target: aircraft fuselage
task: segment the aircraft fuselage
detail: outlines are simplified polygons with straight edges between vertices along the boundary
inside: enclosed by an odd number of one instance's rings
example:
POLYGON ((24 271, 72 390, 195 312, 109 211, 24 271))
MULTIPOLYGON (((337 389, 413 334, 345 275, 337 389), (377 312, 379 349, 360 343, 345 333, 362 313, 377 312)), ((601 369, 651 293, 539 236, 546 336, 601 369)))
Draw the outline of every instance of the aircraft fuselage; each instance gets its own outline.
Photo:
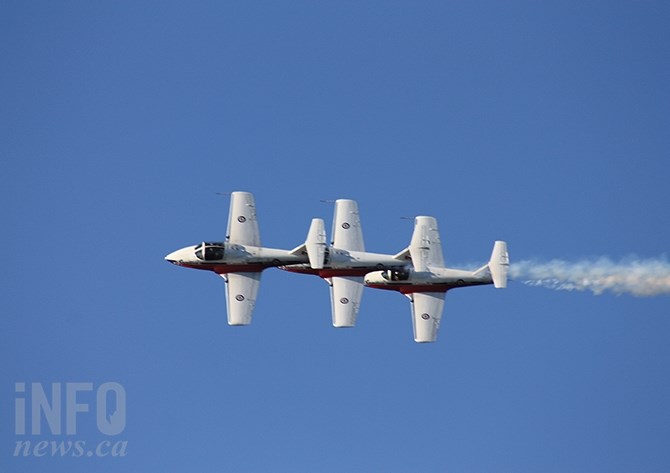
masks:
POLYGON ((274 267, 283 265, 303 263, 307 261, 307 256, 301 254, 295 255, 285 250, 220 242, 209 243, 205 242, 197 245, 185 247, 167 255, 164 259, 176 265, 196 269, 213 271, 218 274, 224 274, 234 272, 259 272, 269 267, 274 267))
POLYGON ((407 265, 407 263, 395 258, 391 255, 344 250, 330 247, 328 250, 324 264, 324 268, 318 269, 311 268, 310 263, 279 266, 281 270, 297 273, 317 275, 324 278, 343 276, 364 276, 372 271, 387 269, 400 269, 407 265))
POLYGON ((365 276, 365 285, 373 288, 396 291, 406 294, 421 292, 445 292, 451 289, 462 287, 492 284, 491 276, 487 273, 481 273, 455 269, 443 268, 436 268, 430 271, 398 271, 388 270, 371 272, 365 276))

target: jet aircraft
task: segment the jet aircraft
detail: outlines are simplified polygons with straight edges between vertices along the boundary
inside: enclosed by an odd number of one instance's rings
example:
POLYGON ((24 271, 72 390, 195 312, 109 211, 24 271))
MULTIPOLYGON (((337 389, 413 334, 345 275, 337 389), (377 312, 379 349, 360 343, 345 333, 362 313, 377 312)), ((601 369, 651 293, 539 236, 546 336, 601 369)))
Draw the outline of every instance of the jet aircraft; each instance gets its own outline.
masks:
POLYGON ((371 272, 365 276, 365 285, 369 287, 397 291, 407 296, 411 301, 414 338, 416 342, 432 342, 436 340, 444 306, 444 298, 447 291, 461 287, 492 284, 497 288, 505 288, 507 284, 507 276, 509 265, 509 257, 505 241, 495 241, 490 261, 482 267, 474 271, 445 268, 439 233, 436 218, 418 215, 415 219, 415 225, 409 249, 413 267, 398 270, 393 269, 371 272))
POLYGON ((264 269, 281 265, 305 263, 309 261, 306 249, 307 243, 314 244, 308 237, 308 241, 292 250, 266 248, 261 246, 254 197, 250 192, 232 192, 231 198, 226 240, 222 242, 205 242, 177 250, 167 255, 164 259, 178 266, 211 271, 219 275, 225 280, 228 323, 232 325, 247 325, 251 323, 253 311, 260 283, 261 273, 264 269))
POLYGON ((330 286, 332 321, 334 327, 354 327, 359 310, 364 286, 364 276, 369 272, 382 269, 391 270, 400 270, 408 264, 410 252, 406 249, 395 255, 366 252, 363 237, 357 201, 346 199, 337 199, 335 203, 331 243, 327 246, 324 222, 322 219, 313 219, 305 246, 309 257, 309 263, 303 264, 279 266, 284 270, 297 273, 317 275, 324 279, 330 286))

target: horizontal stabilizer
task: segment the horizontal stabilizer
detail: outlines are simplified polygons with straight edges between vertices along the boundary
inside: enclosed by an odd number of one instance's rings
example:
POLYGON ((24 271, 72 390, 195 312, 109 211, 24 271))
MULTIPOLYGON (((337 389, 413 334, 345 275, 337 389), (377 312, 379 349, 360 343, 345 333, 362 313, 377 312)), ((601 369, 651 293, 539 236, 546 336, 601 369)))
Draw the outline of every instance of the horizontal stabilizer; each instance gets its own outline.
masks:
POLYGON ((289 254, 294 256, 305 255, 307 252, 306 242, 289 251, 289 254))
POLYGON ((394 259, 402 261, 406 261, 411 260, 411 256, 409 246, 398 253, 394 255, 393 256, 394 259))
POLYGON ((327 242, 326 244, 326 238, 325 225, 323 220, 319 218, 314 218, 311 223, 307 238, 305 245, 311 268, 316 269, 322 269, 324 266, 327 242))
POLYGON ((495 288, 505 288, 507 285, 507 279, 509 267, 509 258, 506 241, 496 241, 494 245, 493 251, 488 265, 495 288))

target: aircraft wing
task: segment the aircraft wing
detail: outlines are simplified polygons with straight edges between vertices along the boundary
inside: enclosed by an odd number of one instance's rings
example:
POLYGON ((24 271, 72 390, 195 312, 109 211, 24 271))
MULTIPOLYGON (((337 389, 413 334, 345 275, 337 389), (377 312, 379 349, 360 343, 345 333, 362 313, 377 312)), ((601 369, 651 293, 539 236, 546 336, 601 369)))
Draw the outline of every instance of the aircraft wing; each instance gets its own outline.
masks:
POLYGON ((414 267, 416 271, 425 271, 430 267, 444 267, 444 262, 439 232, 437 224, 437 220, 433 217, 420 216, 415 218, 415 226, 410 245, 409 250, 414 267))
POLYGON ((350 251, 357 251, 361 252, 365 251, 360 219, 357 202, 349 199, 338 199, 335 203, 335 208, 333 221, 332 242, 333 247, 350 251))
POLYGON ((228 325, 249 325, 252 319, 252 315, 256 300, 258 291, 260 284, 261 272, 241 272, 237 273, 229 273, 220 275, 226 280, 226 294, 228 325))
POLYGON ((353 327, 355 324, 360 305, 364 287, 363 282, 364 277, 332 277, 327 280, 330 285, 332 313, 332 321, 334 327, 353 327))
POLYGON ((414 336, 414 340, 420 343, 436 341, 443 310, 444 302, 445 292, 440 292, 436 293, 415 293, 411 294, 412 304, 412 316, 414 336))
POLYGON ((228 242, 235 244, 255 246, 260 246, 260 237, 258 224, 256 216, 255 202, 253 194, 246 192, 232 192, 228 220, 227 234, 226 238, 228 242))

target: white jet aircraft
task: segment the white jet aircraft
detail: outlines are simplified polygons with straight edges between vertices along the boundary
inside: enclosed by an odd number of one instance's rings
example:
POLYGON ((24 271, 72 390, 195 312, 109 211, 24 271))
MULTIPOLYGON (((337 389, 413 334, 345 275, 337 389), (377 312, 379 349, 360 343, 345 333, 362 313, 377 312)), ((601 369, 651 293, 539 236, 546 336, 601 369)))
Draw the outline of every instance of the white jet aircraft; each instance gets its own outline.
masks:
POLYGON ((365 285, 369 287, 399 291, 411 300, 414 336, 415 342, 432 342, 436 340, 442 314, 446 292, 454 288, 479 285, 492 284, 497 288, 505 288, 507 284, 507 276, 509 265, 507 246, 504 241, 496 241, 489 263, 474 271, 445 268, 437 223, 434 217, 418 216, 415 220, 415 226, 409 249, 413 267, 400 270, 389 270, 372 272, 365 277, 365 285))
POLYGON ((297 273, 318 275, 330 285, 332 317, 333 327, 354 327, 360 306, 364 285, 364 276, 369 272, 382 269, 400 270, 408 264, 409 254, 407 249, 395 255, 380 254, 365 252, 358 205, 354 200, 338 199, 335 204, 331 245, 327 245, 324 221, 317 218, 313 219, 305 246, 309 259, 309 264, 280 266, 280 269, 297 273))
POLYGON ((251 323, 253 309, 256 301, 262 271, 269 267, 308 262, 306 244, 315 244, 309 240, 292 250, 285 250, 261 247, 255 204, 253 194, 246 192, 232 192, 226 240, 222 242, 204 242, 197 245, 183 248, 169 254, 164 259, 178 266, 212 271, 221 276, 226 281, 226 295, 228 322, 231 325, 247 325, 251 323))

